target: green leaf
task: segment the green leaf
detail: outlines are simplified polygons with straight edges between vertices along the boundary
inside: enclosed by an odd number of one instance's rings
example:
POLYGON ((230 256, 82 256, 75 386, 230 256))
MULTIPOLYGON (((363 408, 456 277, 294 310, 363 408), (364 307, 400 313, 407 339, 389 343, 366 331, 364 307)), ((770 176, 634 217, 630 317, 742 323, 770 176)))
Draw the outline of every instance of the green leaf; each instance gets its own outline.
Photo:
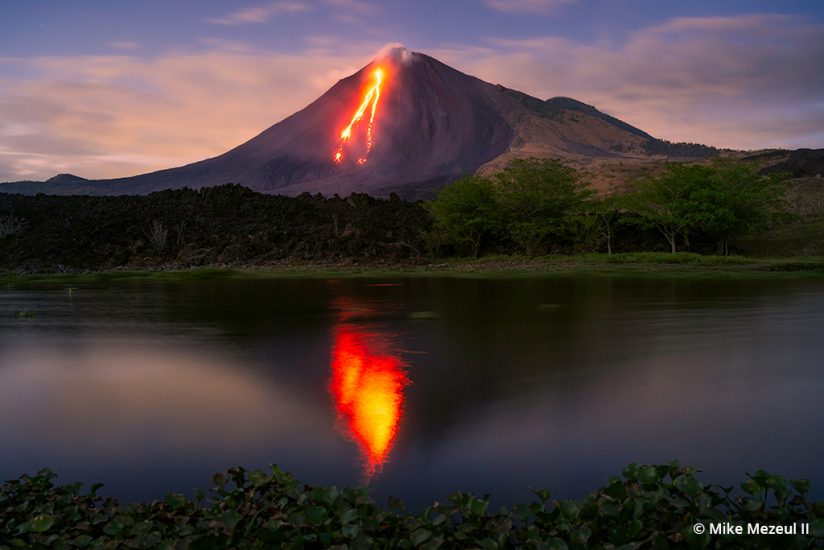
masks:
POLYGON ((418 528, 410 534, 410 540, 415 547, 420 545, 431 537, 431 533, 429 530, 422 528, 418 528))
POLYGON ((188 502, 187 497, 181 494, 170 493, 165 496, 165 502, 172 510, 176 510, 181 508, 185 506, 188 502))
POLYGON ((434 516, 431 521, 431 525, 434 526, 438 526, 445 522, 446 518, 446 514, 441 514, 439 513, 434 516))
POLYGON ((627 495, 627 489, 623 482, 619 480, 614 480, 605 490, 604 488, 603 493, 616 500, 624 500, 627 495))
POLYGON ((322 503, 326 504, 330 504, 337 498, 338 494, 336 487, 327 487, 319 486, 313 488, 313 495, 314 499, 322 503))
POLYGON ((703 484, 691 476, 680 475, 674 480, 674 484, 677 488, 690 497, 694 497, 703 491, 703 484))
POLYGON ((551 492, 545 489, 536 489, 532 491, 538 498, 539 498, 541 502, 545 503, 550 499, 551 493, 551 492))
POLYGON ((41 514, 34 517, 27 522, 27 529, 29 532, 40 533, 47 531, 54 525, 54 517, 50 515, 41 514))
POLYGON ((498 543, 490 538, 484 538, 478 542, 478 546, 483 550, 498 550, 500 547, 498 543))
POLYGON ((608 501, 601 503, 599 508, 602 515, 606 516, 615 517, 619 516, 618 508, 616 504, 612 502, 608 501))
POLYGON ((568 547, 565 541, 559 538, 555 537, 551 537, 546 540, 546 547, 550 550, 568 550, 568 547))
POLYGON ((489 501, 481 499, 474 498, 470 503, 469 509, 471 514, 476 515, 484 515, 489 505, 489 501))
POLYGON ((249 475, 249 480, 251 484, 255 487, 259 487, 267 482, 268 476, 264 472, 256 470, 257 471, 252 471, 249 475))
POLYGON ((564 500, 559 503, 559 505, 562 515, 566 518, 571 520, 577 518, 580 510, 578 504, 571 500, 564 500))
POLYGON ((305 517, 307 521, 310 525, 317 526, 321 524, 327 517, 327 512, 325 508, 321 506, 316 506, 311 508, 306 512, 305 517))
POLYGON ((88 535, 84 534, 74 538, 74 539, 69 542, 73 546, 79 547, 81 548, 89 546, 94 540, 94 538, 88 535))
POLYGON ((345 525, 341 528, 341 532, 345 538, 353 539, 357 537, 361 530, 360 526, 356 524, 345 525))
POLYGON ((341 513, 340 518, 341 524, 345 525, 354 521, 358 516, 358 512, 355 508, 350 508, 341 513))
POLYGON ((625 467, 622 471, 623 476, 628 480, 636 480, 638 472, 638 466, 636 463, 632 463, 625 467))
POLYGON ((234 530, 239 521, 243 518, 239 513, 231 509, 224 512, 221 517, 222 521, 232 530, 234 530))
POLYGON ((657 470, 654 466, 643 466, 638 471, 638 480, 643 484, 651 484, 657 481, 659 477, 657 470))

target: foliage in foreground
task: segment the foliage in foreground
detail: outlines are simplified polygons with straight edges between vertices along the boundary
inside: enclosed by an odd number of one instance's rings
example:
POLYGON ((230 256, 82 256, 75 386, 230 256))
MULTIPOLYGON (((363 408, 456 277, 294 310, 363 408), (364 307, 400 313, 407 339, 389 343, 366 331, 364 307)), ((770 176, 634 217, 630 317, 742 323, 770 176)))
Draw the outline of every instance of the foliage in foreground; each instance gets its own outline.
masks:
POLYGON ((488 513, 489 500, 464 493, 453 494, 447 504, 435 504, 420 514, 406 513, 398 502, 383 510, 370 499, 366 488, 311 487, 303 484, 274 465, 269 473, 234 468, 223 474, 215 474, 211 498, 205 499, 201 493, 195 501, 178 494, 168 494, 164 500, 123 506, 97 495, 98 485, 83 493, 81 484, 55 485, 55 473, 47 470, 4 483, 0 489, 0 548, 275 548, 333 547, 344 548, 493 548, 516 547, 539 548, 586 548, 745 547, 804 548, 824 545, 824 503, 807 501, 809 482, 802 480, 789 481, 759 470, 742 484, 743 494, 733 497, 731 488, 706 485, 695 478, 696 470, 673 463, 646 467, 632 464, 623 470, 623 477, 610 479, 607 485, 581 501, 550 501, 549 491, 535 491, 538 500, 495 513, 488 513), (694 523, 727 522, 738 524, 786 525, 801 521, 810 523, 810 536, 725 536, 694 533, 694 523))

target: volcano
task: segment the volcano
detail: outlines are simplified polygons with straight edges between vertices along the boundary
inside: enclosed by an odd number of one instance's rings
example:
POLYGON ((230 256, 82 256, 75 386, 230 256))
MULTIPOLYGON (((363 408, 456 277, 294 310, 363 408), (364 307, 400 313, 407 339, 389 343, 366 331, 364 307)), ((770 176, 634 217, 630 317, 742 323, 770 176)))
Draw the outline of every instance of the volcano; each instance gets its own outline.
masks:
POLYGON ((383 197, 393 192, 410 199, 432 196, 437 189, 462 176, 500 167, 513 158, 531 156, 546 158, 645 157, 649 144, 659 141, 639 129, 570 98, 555 98, 545 101, 466 75, 424 54, 397 47, 386 52, 354 74, 343 79, 307 107, 272 126, 245 143, 221 155, 188 165, 127 178, 94 181, 63 174, 45 183, 3 185, 4 191, 68 194, 142 194, 165 189, 205 187, 235 182, 261 192, 290 195, 306 192, 328 195, 361 192, 383 197))

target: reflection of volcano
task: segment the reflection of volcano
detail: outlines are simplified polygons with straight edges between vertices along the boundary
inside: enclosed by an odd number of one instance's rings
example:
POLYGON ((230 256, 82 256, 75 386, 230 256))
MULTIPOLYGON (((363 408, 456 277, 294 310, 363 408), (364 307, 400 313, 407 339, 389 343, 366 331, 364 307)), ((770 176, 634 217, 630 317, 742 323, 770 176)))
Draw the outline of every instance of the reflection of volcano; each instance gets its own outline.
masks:
POLYGON ((349 324, 343 324, 336 329, 332 351, 332 375, 330 387, 340 419, 345 422, 347 431, 357 443, 365 459, 365 469, 367 478, 371 477, 385 462, 392 447, 403 412, 403 388, 409 382, 404 372, 403 364, 397 356, 388 354, 386 338, 377 333, 360 331, 349 324))

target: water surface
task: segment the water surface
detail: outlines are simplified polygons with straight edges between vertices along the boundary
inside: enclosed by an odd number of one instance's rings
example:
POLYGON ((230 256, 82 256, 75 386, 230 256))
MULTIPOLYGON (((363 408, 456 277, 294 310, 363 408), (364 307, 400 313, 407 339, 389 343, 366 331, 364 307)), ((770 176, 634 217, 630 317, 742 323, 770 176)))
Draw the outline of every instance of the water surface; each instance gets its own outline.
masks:
POLYGON ((760 467, 786 476, 812 478, 816 497, 824 498, 824 279, 566 276, 547 278, 400 278, 221 280, 180 283, 87 284, 71 291, 61 286, 0 290, 0 478, 7 479, 47 466, 57 470, 63 481, 105 482, 105 493, 126 501, 158 498, 168 491, 191 492, 194 487, 208 487, 211 474, 236 464, 251 468, 277 463, 308 483, 348 485, 368 482, 380 503, 393 494, 417 509, 460 489, 491 495, 497 506, 530 499, 530 487, 548 487, 559 497, 583 497, 630 462, 657 463, 673 459, 702 468, 704 481, 733 484, 760 467))

